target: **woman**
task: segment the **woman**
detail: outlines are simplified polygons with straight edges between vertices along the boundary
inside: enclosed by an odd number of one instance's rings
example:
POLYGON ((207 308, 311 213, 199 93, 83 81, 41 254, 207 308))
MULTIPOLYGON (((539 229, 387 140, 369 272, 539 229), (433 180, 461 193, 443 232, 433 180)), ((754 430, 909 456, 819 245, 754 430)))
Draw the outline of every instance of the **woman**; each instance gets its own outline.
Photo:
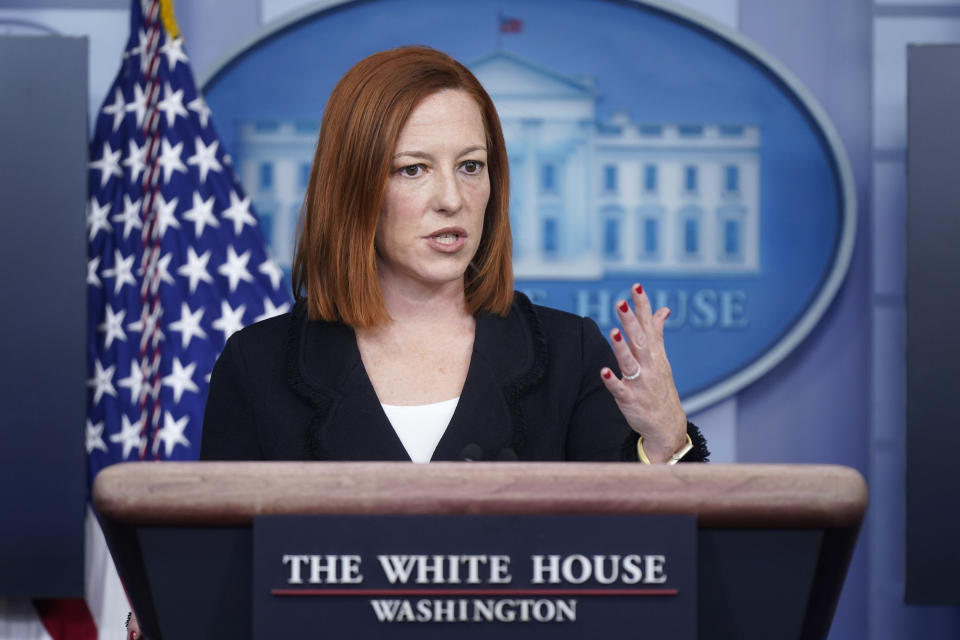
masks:
POLYGON ((336 86, 326 107, 304 205, 293 269, 294 289, 300 299, 292 313, 254 325, 231 337, 213 371, 200 453, 203 459, 472 460, 639 460, 656 463, 707 459, 705 441, 683 413, 663 346, 663 325, 670 310, 651 311, 649 299, 639 285, 615 309, 623 328, 612 330, 613 355, 593 321, 535 305, 512 289, 506 148, 494 104, 472 73, 444 54, 424 47, 406 47, 374 54, 355 65, 336 86))

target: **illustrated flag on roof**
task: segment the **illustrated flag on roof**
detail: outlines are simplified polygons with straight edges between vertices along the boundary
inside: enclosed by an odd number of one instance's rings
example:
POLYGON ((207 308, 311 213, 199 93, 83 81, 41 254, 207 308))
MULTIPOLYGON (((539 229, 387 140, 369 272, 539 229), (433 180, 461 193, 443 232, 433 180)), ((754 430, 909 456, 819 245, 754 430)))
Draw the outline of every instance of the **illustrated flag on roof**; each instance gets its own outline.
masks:
POLYGON ((524 28, 524 23, 522 19, 516 17, 506 16, 502 14, 498 14, 499 20, 499 32, 503 34, 507 33, 511 34, 522 33, 524 28))
POLYGON ((282 271, 266 254, 263 234, 249 199, 233 175, 230 158, 220 143, 206 102, 197 90, 169 0, 133 0, 131 12, 131 32, 119 72, 98 115, 90 150, 87 231, 89 249, 87 269, 89 398, 86 437, 90 480, 104 467, 115 462, 147 459, 186 460, 197 459, 210 371, 228 336, 247 324, 287 311, 290 302, 282 271))

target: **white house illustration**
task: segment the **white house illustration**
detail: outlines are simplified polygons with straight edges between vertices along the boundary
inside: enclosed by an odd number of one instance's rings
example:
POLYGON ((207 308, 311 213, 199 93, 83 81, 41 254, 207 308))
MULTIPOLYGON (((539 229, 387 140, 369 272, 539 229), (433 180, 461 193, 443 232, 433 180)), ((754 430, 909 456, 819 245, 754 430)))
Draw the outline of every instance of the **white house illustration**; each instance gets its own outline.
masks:
MULTIPOLYGON (((596 279, 607 275, 655 273, 685 275, 717 273, 755 273, 759 271, 759 167, 760 135, 757 126, 737 124, 693 124, 633 123, 626 113, 616 113, 608 123, 596 118, 597 92, 591 80, 563 75, 499 50, 469 65, 496 103, 507 143, 511 178, 511 221, 514 238, 514 268, 517 279, 596 279)), ((253 198, 278 262, 290 264, 294 229, 313 154, 318 124, 270 121, 242 124, 239 139, 242 177, 253 198)))

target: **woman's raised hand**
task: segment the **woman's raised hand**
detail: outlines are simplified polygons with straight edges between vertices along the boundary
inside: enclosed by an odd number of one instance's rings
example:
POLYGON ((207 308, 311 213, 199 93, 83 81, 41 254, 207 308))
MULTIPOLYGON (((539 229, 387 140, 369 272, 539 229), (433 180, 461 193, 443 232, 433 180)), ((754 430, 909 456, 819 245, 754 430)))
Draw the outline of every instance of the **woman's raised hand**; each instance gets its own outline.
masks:
POLYGON ((610 334, 615 355, 623 377, 618 379, 609 368, 604 367, 600 372, 604 385, 609 390, 630 426, 643 437, 643 449, 651 462, 665 462, 685 445, 687 420, 674 382, 671 368, 666 355, 663 336, 664 324, 670 313, 669 308, 663 307, 652 313, 649 298, 638 283, 631 289, 634 312, 625 300, 617 302, 616 311, 623 329, 613 329, 610 334))

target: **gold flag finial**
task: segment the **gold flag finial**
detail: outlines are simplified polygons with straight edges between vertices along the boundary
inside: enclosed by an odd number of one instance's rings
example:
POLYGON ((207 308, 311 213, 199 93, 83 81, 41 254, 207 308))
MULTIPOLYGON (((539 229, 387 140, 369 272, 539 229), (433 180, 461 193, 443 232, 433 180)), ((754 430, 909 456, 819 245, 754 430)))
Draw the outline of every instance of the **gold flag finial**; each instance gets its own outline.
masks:
POLYGON ((161 9, 160 14, 161 19, 168 34, 171 39, 174 39, 180 36, 179 28, 176 21, 174 11, 173 0, 160 0, 161 9))

